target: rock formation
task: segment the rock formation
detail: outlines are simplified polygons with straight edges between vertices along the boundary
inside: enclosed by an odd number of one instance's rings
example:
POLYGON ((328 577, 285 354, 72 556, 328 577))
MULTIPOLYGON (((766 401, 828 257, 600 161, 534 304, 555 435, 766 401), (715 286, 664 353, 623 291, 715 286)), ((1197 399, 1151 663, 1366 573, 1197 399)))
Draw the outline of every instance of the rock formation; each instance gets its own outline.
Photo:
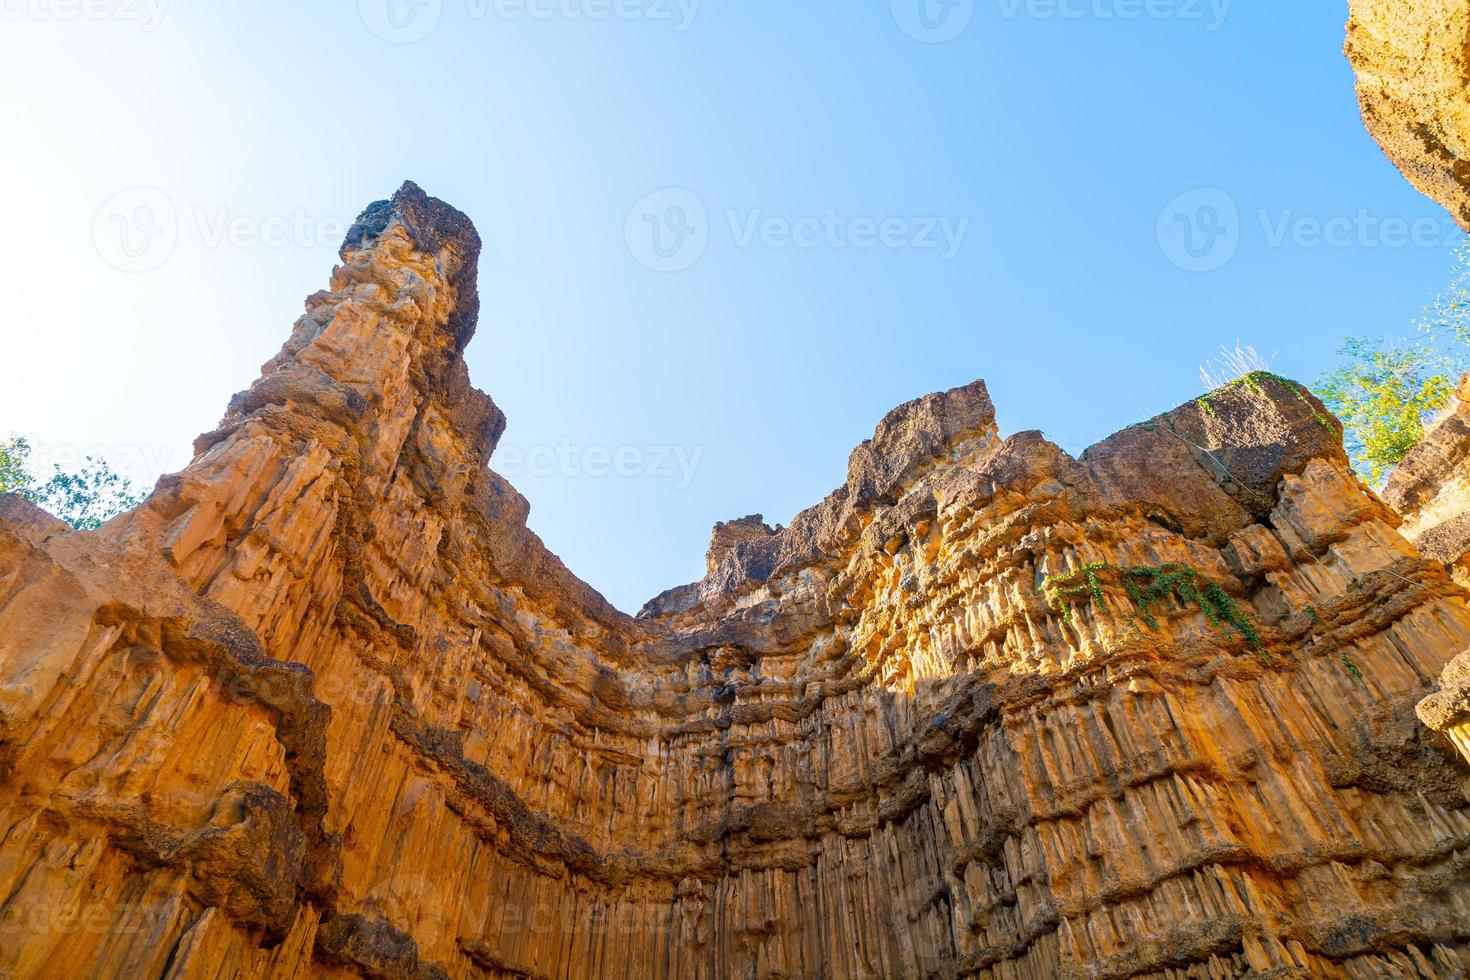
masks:
POLYGON ((706 576, 626 617, 569 573, 526 527, 527 502, 488 467, 505 418, 468 380, 461 354, 475 327, 477 238, 466 217, 409 185, 365 212, 346 238, 330 290, 313 295, 283 350, 143 506, 91 533, 75 533, 12 497, 0 502, 0 975, 11 977, 735 978, 854 977, 1463 977, 1470 968, 1470 811, 1453 747, 1417 722, 1413 708, 1470 638, 1466 591, 1397 533, 1398 517, 1354 479, 1332 419, 1296 384, 1260 374, 1106 439, 1075 460, 1035 432, 1000 438, 981 382, 898 407, 852 455, 845 484, 782 529, 751 517, 716 528, 706 576))
MULTIPOLYGON (((1364 121, 1391 160, 1419 190, 1443 204, 1463 228, 1470 231, 1470 4, 1465 0, 1352 0, 1346 52, 1357 74, 1357 88, 1364 121)), ((1470 585, 1470 395, 1470 377, 1461 380, 1458 407, 1402 463, 1386 486, 1385 497, 1407 520, 1401 531, 1425 556, 1447 564, 1458 584, 1470 585)), ((1470 760, 1470 656, 1467 652, 1445 669, 1440 688, 1419 706, 1420 718, 1431 728, 1445 733, 1470 760)))
POLYGON ((1444 205, 1463 228, 1470 231, 1470 85, 1470 4, 1463 0, 1351 0, 1346 52, 1357 74, 1357 89, 1364 122, 1390 159, 1420 191, 1444 205))
MULTIPOLYGON (((1406 520, 1400 531, 1426 557, 1443 563, 1457 583, 1470 588, 1470 374, 1462 376, 1454 405, 1430 429, 1423 440, 1402 460, 1384 487, 1384 497, 1406 520)), ((1420 719, 1433 730, 1444 732, 1470 761, 1470 651, 1454 659, 1442 675, 1440 689, 1425 699, 1418 708, 1420 719)))
POLYGON ((1445 563, 1460 584, 1470 587, 1470 511, 1470 373, 1461 379, 1452 408, 1432 425, 1421 442, 1399 463, 1384 487, 1383 498, 1405 519, 1400 531, 1426 557, 1445 563))

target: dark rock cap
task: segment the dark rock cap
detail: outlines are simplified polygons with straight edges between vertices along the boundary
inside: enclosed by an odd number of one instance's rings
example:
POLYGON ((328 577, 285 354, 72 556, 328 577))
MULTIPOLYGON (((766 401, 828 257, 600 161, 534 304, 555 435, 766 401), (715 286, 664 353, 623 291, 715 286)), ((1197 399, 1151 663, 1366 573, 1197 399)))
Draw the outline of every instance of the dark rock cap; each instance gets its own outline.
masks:
POLYGON ((366 207, 347 232, 339 253, 345 260, 347 250, 361 248, 385 229, 396 214, 420 250, 430 254, 437 254, 447 249, 458 255, 458 266, 449 277, 457 296, 456 308, 447 325, 455 337, 456 349, 462 352, 474 334, 479 310, 477 270, 482 241, 467 215, 441 200, 427 195, 414 181, 406 180, 390 199, 376 201, 366 207))

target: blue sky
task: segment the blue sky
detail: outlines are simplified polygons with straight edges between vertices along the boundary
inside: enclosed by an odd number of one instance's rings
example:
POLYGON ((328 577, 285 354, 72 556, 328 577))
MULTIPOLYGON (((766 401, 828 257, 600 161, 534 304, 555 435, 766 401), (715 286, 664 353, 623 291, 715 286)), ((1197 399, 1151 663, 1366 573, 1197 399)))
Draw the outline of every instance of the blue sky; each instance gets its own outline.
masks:
POLYGON ((482 324, 467 354, 472 376, 510 417, 498 461, 532 502, 531 524, 568 565, 624 609, 700 574, 711 524, 755 511, 782 523, 842 482, 847 453, 891 406, 984 376, 1006 433, 1037 427, 1071 451, 1199 393, 1198 363, 1238 339, 1276 356, 1277 371, 1311 381, 1346 334, 1402 334, 1449 276, 1456 234, 1446 215, 1402 180, 1362 128, 1342 47, 1346 3, 1227 3, 1216 0, 870 0, 808 4, 677 0, 452 0, 221 4, 192 0, 5 0, 0 35, 9 225, 0 247, 7 282, 6 357, 0 364, 0 430, 29 434, 47 461, 96 451, 144 480, 186 464, 189 446, 282 343, 307 294, 325 284, 343 224, 408 177, 472 215, 484 239, 482 324), (122 251, 118 217, 143 224, 166 232, 138 255, 122 251))

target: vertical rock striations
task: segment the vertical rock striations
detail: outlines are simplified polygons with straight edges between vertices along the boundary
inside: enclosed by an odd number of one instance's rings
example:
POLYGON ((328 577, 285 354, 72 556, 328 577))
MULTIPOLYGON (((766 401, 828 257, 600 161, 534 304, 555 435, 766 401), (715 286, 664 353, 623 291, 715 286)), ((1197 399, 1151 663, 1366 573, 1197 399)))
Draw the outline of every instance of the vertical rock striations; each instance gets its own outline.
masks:
MULTIPOLYGON (((1445 206, 1463 229, 1470 230, 1470 53, 1470 4, 1463 0, 1351 0, 1346 52, 1357 74, 1357 88, 1364 121, 1391 160, 1418 189, 1445 206)), ((1426 556, 1448 564, 1460 585, 1470 584, 1470 522, 1465 460, 1470 454, 1470 416, 1466 409, 1467 381, 1462 378, 1460 407, 1405 460, 1388 484, 1385 497, 1408 519, 1402 531, 1426 556)), ((1432 728, 1446 733, 1470 760, 1470 657, 1467 653, 1446 669, 1440 689, 1420 706, 1420 717, 1432 728)))
MULTIPOLYGON (((1453 407, 1433 425, 1424 438, 1399 464, 1384 487, 1383 498, 1403 516, 1405 522, 1400 531, 1424 556, 1443 563, 1457 583, 1470 588, 1470 373, 1462 377, 1453 407)), ((1440 689, 1425 699, 1418 708, 1420 718, 1431 728, 1445 733, 1470 761, 1470 651, 1453 660, 1441 677, 1440 689)))
POLYGON ((1424 438, 1397 466, 1384 487, 1383 498, 1405 519, 1400 531, 1423 555, 1448 565, 1457 581, 1470 587, 1470 489, 1470 373, 1461 378, 1454 406, 1430 427, 1424 438))
POLYGON ((1115 435, 1075 460, 1034 432, 1001 439, 981 382, 896 408, 852 455, 845 484, 782 529, 751 517, 716 527, 706 576, 625 617, 568 572, 526 527, 527 503, 487 466, 505 419, 469 382, 460 354, 474 329, 477 237, 465 217, 409 184, 354 225, 328 291, 312 295, 286 346, 148 503, 94 533, 74 533, 10 497, 0 514, 0 976, 551 978, 1461 976, 1470 968, 1470 814, 1454 749, 1415 720, 1414 706, 1470 639, 1465 591, 1396 533, 1397 518, 1353 479, 1333 423, 1299 386, 1262 374, 1115 435))
POLYGON ((1345 50, 1357 74, 1357 90, 1364 123, 1391 160, 1420 191, 1443 204, 1462 227, 1470 231, 1470 85, 1470 4, 1463 0, 1350 0, 1351 13, 1345 50))

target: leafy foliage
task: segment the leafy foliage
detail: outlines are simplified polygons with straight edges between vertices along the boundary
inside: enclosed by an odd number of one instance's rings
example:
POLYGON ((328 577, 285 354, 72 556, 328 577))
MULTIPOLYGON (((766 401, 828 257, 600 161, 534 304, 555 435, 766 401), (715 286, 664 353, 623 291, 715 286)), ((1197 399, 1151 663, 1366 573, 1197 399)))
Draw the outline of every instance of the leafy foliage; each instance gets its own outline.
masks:
POLYGON ((1133 619, 1154 631, 1159 625, 1153 610, 1160 601, 1171 600, 1183 606, 1194 606, 1200 609, 1211 626, 1230 629, 1240 635, 1259 656, 1268 660, 1263 640, 1251 619, 1218 583, 1185 566, 1173 563, 1155 567, 1145 566, 1120 567, 1107 563, 1092 563, 1060 575, 1049 576, 1040 589, 1050 606, 1061 614, 1063 621, 1070 621, 1074 599, 1089 599, 1101 612, 1110 613, 1104 590, 1104 576, 1117 578, 1134 606, 1133 619))
POLYGON ((69 473, 54 465, 51 477, 40 480, 31 475, 28 465, 32 450, 28 441, 21 436, 0 442, 0 493, 14 493, 47 510, 77 530, 93 530, 118 513, 132 508, 142 501, 145 495, 135 490, 129 481, 112 471, 107 462, 88 456, 79 472, 69 473))
POLYGON ((1345 444, 1357 470, 1374 484, 1381 484, 1395 465, 1423 438, 1428 420, 1448 405, 1456 389, 1457 362, 1453 356, 1441 352, 1430 342, 1407 344, 1381 339, 1350 338, 1338 352, 1349 360, 1330 371, 1317 382, 1316 394, 1343 423, 1345 444))
POLYGON ((0 493, 8 492, 23 495, 31 483, 31 478, 26 468, 26 463, 31 451, 29 444, 24 438, 14 437, 5 442, 0 442, 0 493))
POLYGON ((1380 484, 1404 456, 1423 438, 1430 420, 1449 405, 1454 396, 1459 375, 1470 367, 1470 241, 1455 251, 1455 272, 1449 285, 1424 312, 1418 326, 1421 337, 1416 341, 1381 338, 1349 338, 1338 352, 1346 360, 1325 374, 1314 387, 1319 398, 1343 422, 1346 447, 1358 471, 1373 484, 1380 484))
POLYGON ((1454 275, 1449 285, 1424 312, 1418 327, 1432 342, 1453 345, 1460 348, 1470 348, 1470 239, 1458 246, 1455 255, 1454 275))

